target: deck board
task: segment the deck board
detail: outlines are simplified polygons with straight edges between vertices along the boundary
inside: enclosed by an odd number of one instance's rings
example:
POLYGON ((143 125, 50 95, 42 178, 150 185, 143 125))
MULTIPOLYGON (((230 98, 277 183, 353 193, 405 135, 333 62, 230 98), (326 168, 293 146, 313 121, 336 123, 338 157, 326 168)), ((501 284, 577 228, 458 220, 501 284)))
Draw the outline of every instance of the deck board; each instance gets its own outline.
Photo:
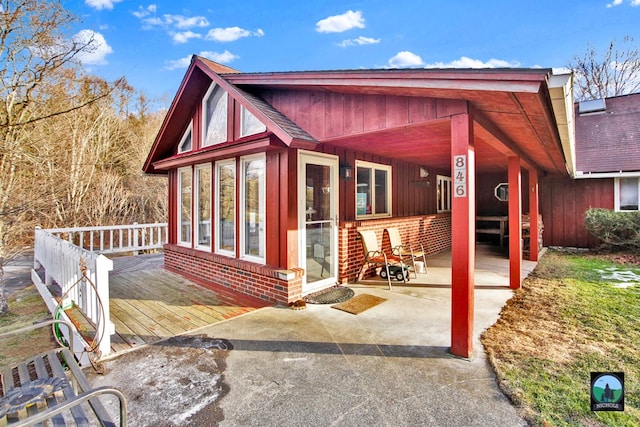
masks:
MULTIPOLYGON (((110 304, 111 320, 114 324, 116 332, 112 337, 112 352, 119 353, 144 344, 151 344, 160 340, 185 333, 201 327, 213 324, 267 306, 266 302, 243 295, 235 296, 229 289, 220 289, 217 293, 215 286, 203 287, 163 268, 162 254, 133 257, 114 257, 114 269, 110 275, 110 304)), ((93 336, 89 322, 78 314, 74 314, 74 322, 79 323, 86 336, 93 336)))

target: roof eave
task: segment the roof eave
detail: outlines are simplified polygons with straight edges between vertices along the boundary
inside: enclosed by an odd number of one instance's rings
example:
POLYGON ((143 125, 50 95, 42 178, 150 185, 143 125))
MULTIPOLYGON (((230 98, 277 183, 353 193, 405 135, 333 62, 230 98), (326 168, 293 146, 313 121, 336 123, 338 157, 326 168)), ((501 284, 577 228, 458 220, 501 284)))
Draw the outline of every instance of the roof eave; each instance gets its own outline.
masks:
POLYGON ((575 132, 574 108, 573 93, 573 73, 567 73, 563 74, 550 74, 548 86, 554 115, 556 121, 557 127, 559 134, 563 153, 565 157, 565 162, 568 172, 572 177, 576 176, 575 132))

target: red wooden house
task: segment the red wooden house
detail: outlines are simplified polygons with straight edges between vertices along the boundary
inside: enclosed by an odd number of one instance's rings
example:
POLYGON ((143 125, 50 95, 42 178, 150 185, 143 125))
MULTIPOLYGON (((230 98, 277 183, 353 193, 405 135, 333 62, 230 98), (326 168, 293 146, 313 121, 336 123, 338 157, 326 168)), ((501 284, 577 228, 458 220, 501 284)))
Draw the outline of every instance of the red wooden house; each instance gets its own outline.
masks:
MULTIPOLYGON (((452 353, 466 356, 471 349, 473 314, 473 277, 476 214, 494 214, 505 208, 509 218, 508 241, 511 264, 511 287, 519 287, 522 252, 522 214, 529 213, 533 224, 538 222, 538 176, 568 177, 573 172, 572 75, 555 76, 549 69, 452 70, 422 69, 255 73, 242 73, 195 55, 143 167, 146 173, 169 174, 170 238, 165 248, 165 267, 191 278, 218 285, 274 302, 286 303, 326 287, 355 280, 364 259, 357 231, 373 228, 384 243, 383 229, 391 225, 399 228, 405 240, 422 242, 430 254, 451 248, 453 260, 452 285, 453 298, 452 353), (508 191, 508 201, 500 202, 494 192, 501 182, 508 191)), ((537 259, 539 245, 531 245, 530 258, 537 259)))
POLYGON ((590 208, 602 208, 620 211, 639 210, 640 200, 640 94, 632 94, 604 99, 575 103, 576 163, 575 180, 564 177, 551 177, 542 182, 543 200, 541 211, 545 219, 544 245, 592 248, 598 244, 595 238, 588 233, 584 226, 585 212, 590 208))

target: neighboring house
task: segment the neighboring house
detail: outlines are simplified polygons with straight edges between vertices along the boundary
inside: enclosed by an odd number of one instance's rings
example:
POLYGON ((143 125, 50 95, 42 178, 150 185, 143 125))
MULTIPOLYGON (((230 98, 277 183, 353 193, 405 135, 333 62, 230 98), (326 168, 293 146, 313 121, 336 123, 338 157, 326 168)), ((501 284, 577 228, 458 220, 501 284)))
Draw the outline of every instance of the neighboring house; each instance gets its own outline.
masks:
POLYGON ((604 208, 619 211, 635 211, 639 210, 640 194, 640 93, 603 99, 575 103, 576 164, 575 179, 553 178, 543 180, 542 189, 543 201, 541 210, 545 219, 544 245, 580 247, 595 247, 599 242, 587 232, 584 226, 585 213, 590 208, 604 208))
MULTIPOLYGON (((534 224, 538 219, 538 177, 569 177, 573 172, 572 75, 555 76, 549 69, 510 69, 454 70, 420 69, 242 73, 195 55, 144 165, 144 172, 169 175, 169 242, 165 247, 165 267, 193 279, 228 288, 274 302, 287 303, 324 288, 356 280, 364 259, 358 231, 375 229, 381 245, 389 245, 384 228, 398 226, 405 241, 422 242, 429 254, 451 249, 453 258, 452 287, 452 353, 465 356, 471 347, 473 318, 473 277, 476 214, 495 214, 505 209, 509 217, 510 286, 520 286, 522 213, 529 213, 534 224), (508 202, 501 202, 493 195, 496 185, 508 182, 508 202)), ((537 259, 539 249, 532 244, 531 259, 537 259)))

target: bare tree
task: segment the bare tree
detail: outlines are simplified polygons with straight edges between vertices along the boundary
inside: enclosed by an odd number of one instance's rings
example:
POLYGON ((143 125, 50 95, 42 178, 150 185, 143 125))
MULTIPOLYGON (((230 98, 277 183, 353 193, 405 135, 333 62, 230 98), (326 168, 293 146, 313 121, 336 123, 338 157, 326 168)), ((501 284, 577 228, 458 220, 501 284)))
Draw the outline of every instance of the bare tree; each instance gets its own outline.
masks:
POLYGON ((610 42, 608 49, 601 53, 597 52, 593 46, 589 46, 582 56, 575 55, 568 65, 576 74, 575 89, 575 100, 584 100, 604 98, 633 93, 640 91, 640 52, 637 46, 634 46, 632 37, 626 36, 620 45, 616 45, 615 39, 610 42))
MULTIPOLYGON (((77 109, 105 95, 96 92, 93 97, 72 100, 62 107, 47 102, 50 92, 58 84, 64 69, 78 67, 77 57, 80 53, 92 51, 94 39, 74 40, 65 37, 64 32, 75 19, 57 0, 0 0, 0 99, 0 269, 16 255, 15 229, 18 217, 33 209, 39 198, 32 192, 25 191, 24 183, 31 181, 32 176, 34 148, 31 136, 35 124, 47 118, 77 109)), ((5 302, 3 283, 0 283, 0 305, 5 302)))

